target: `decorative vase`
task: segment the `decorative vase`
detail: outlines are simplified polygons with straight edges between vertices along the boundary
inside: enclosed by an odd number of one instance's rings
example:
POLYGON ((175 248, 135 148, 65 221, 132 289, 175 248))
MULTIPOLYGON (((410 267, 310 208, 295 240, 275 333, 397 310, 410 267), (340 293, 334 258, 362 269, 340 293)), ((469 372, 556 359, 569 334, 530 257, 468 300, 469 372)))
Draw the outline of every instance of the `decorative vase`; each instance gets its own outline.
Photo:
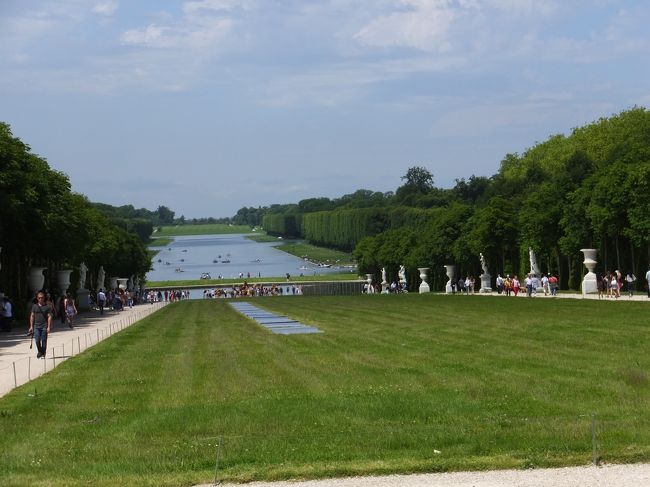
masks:
POLYGON ((421 283, 419 287, 419 293, 426 293, 430 292, 430 288, 427 282, 427 273, 429 269, 430 268, 418 268, 420 274, 419 276, 422 282, 421 283))
POLYGON ((28 277, 28 283, 31 291, 35 295, 38 291, 42 290, 45 278, 43 271, 48 267, 30 267, 28 277))
POLYGON ((582 291, 583 295, 591 293, 595 293, 598 291, 597 280, 595 270, 597 263, 596 259, 597 249, 583 249, 579 250, 584 254, 584 259, 583 263, 589 272, 584 276, 582 284, 582 291))
POLYGON ((70 285, 70 277, 73 270, 71 269, 67 269, 63 270, 59 270, 56 272, 57 278, 57 283, 60 290, 62 294, 66 294, 70 285))
POLYGON ((445 289, 446 293, 449 294, 453 292, 452 282, 453 284, 455 277, 455 270, 456 266, 454 265, 445 265, 444 267, 446 270, 446 274, 449 280, 447 281, 445 289))
POLYGON ((374 293, 374 289, 372 285, 372 280, 373 274, 369 274, 371 273, 367 274, 366 275, 368 285, 367 292, 369 294, 374 293))
POLYGON ((123 290, 125 290, 127 284, 128 278, 117 278, 118 287, 123 290))

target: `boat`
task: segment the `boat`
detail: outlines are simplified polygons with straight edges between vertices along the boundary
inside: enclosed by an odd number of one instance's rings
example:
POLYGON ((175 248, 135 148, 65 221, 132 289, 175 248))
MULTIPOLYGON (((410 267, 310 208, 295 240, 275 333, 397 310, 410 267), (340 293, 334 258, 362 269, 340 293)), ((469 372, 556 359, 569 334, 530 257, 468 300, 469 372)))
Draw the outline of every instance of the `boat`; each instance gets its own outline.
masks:
POLYGON ((222 260, 221 263, 230 263, 230 260, 228 259, 226 260, 222 260))

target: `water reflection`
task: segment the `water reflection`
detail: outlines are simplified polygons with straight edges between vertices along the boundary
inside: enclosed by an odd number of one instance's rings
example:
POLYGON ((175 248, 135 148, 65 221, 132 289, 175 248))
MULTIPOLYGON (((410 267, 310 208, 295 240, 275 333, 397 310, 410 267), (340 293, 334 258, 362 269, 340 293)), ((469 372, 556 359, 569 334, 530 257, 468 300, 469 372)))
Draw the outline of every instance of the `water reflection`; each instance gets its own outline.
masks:
POLYGON ((323 268, 276 249, 273 247, 283 242, 274 242, 260 243, 247 239, 243 233, 234 235, 217 235, 183 236, 176 237, 172 243, 165 247, 154 257, 153 268, 147 275, 147 281, 186 280, 200 279, 202 275, 208 275, 214 280, 220 276, 224 278, 255 277, 297 276, 302 275, 311 276, 350 271, 334 265, 330 268, 323 268))

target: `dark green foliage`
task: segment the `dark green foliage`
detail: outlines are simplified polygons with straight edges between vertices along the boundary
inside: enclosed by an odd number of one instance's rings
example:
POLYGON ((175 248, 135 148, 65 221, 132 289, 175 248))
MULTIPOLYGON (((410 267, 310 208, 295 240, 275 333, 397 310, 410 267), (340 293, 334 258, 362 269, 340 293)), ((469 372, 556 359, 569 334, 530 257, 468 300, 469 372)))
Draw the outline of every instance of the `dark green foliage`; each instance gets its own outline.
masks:
MULTIPOLYGON (((52 290, 57 289, 55 270, 75 268, 84 260, 93 276, 102 264, 109 275, 139 276, 143 277, 152 264, 141 239, 152 232, 152 224, 146 219, 133 219, 121 220, 120 225, 113 223, 105 213, 106 208, 92 204, 83 196, 72 192, 67 176, 50 168, 46 160, 30 152, 29 147, 13 136, 8 125, 0 122, 0 241, 2 265, 0 276, 0 289, 14 298, 15 302, 25 302, 29 298, 26 277, 29 266, 47 266, 45 288, 52 290)), ((19 318, 24 311, 23 306, 17 306, 16 311, 19 318)))

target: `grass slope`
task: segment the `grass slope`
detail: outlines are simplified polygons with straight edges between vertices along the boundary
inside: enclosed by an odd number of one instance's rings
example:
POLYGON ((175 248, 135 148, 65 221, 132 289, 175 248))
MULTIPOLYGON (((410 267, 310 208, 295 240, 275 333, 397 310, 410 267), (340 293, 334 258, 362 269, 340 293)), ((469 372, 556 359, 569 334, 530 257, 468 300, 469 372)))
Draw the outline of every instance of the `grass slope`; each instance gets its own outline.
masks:
POLYGON ((153 238, 173 236, 194 235, 205 235, 228 234, 244 234, 251 233, 251 227, 246 225, 211 224, 198 225, 184 224, 185 225, 163 226, 160 231, 156 231, 152 236, 153 238))
POLYGON ((188 485, 213 479, 217 437, 223 435, 220 478, 238 480, 314 477, 356 474, 572 465, 588 463, 591 458, 590 414, 597 414, 599 453, 606 462, 629 462, 650 460, 650 403, 647 304, 634 303, 423 295, 259 298, 254 303, 319 327, 323 335, 276 336, 230 309, 224 301, 192 301, 173 304, 0 400, 0 485, 188 485))

